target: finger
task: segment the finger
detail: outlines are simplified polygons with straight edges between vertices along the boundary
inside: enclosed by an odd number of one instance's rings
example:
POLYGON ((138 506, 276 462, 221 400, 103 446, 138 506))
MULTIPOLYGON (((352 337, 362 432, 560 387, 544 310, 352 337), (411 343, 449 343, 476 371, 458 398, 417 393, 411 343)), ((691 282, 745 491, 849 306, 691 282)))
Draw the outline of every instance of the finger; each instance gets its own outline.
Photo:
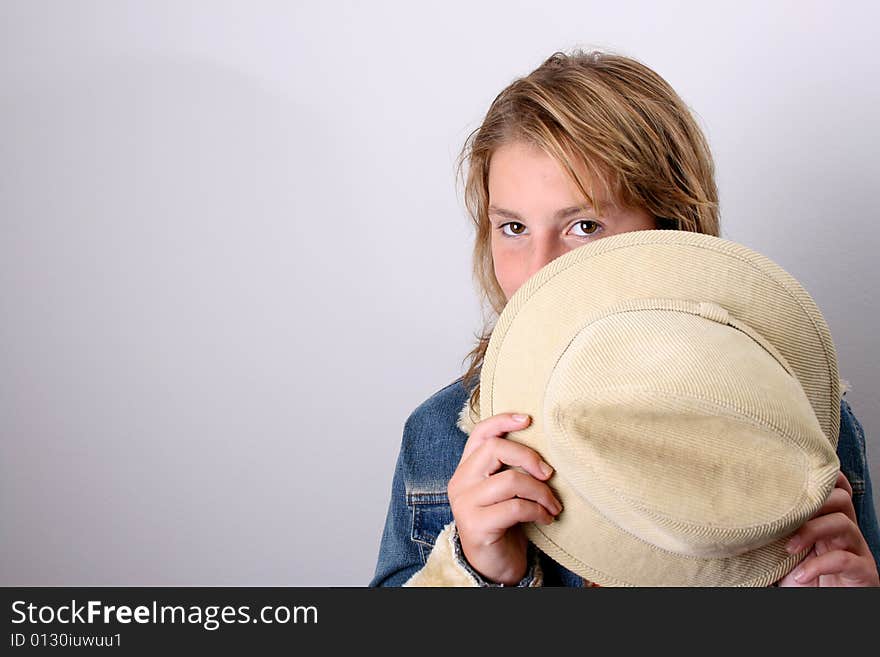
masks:
POLYGON ((805 579, 801 581, 794 579, 794 570, 784 576, 782 579, 777 582, 777 587, 817 587, 819 583, 818 579, 809 580, 805 579))
POLYGON ((808 556, 798 564, 780 580, 777 583, 779 587, 816 587, 820 584, 818 579, 808 579, 805 577, 800 580, 796 580, 794 576, 797 572, 799 575, 801 571, 798 569, 802 563, 808 559, 816 556, 815 550, 811 550, 808 556))
POLYGON ((824 503, 811 517, 810 519, 838 512, 842 513, 855 523, 857 522, 854 508, 851 496, 846 491, 844 488, 833 488, 829 494, 824 503))
POLYGON ((851 485, 847 478, 842 471, 839 471, 837 477, 835 484, 835 488, 842 488, 846 490, 851 499, 853 495, 853 490, 851 485))
POLYGON ((867 547, 858 526, 851 521, 846 515, 840 512, 830 514, 815 518, 803 525, 789 541, 785 548, 791 553, 796 553, 821 541, 828 543, 824 548, 829 550, 842 549, 862 554, 867 547))
POLYGON ((851 552, 844 550, 833 550, 821 555, 808 557, 792 572, 793 579, 800 584, 818 579, 821 575, 836 575, 855 582, 869 579, 870 571, 866 566, 866 560, 851 552))
POLYGON ((494 531, 502 531, 522 522, 533 522, 548 525, 554 521, 554 517, 540 504, 526 499, 514 498, 493 505, 481 508, 478 513, 482 526, 494 531))
POLYGON ((545 462, 536 451, 520 443, 504 438, 494 436, 489 438, 468 457, 467 461, 460 464, 469 477, 480 478, 485 478, 495 473, 505 465, 522 468, 534 477, 540 480, 547 480, 553 473, 553 468, 545 462))
POLYGON ((489 438, 503 436, 510 432, 522 429, 530 424, 530 417, 526 415, 524 420, 517 420, 514 413, 503 413, 491 417, 478 423, 472 431, 465 445, 461 458, 462 462, 475 450, 485 443, 489 438))
POLYGON ((529 474, 510 469, 493 475, 485 479, 476 486, 470 499, 471 503, 481 506, 489 506, 516 497, 533 501, 539 503, 551 514, 555 516, 562 510, 562 506, 547 484, 537 480, 529 474))

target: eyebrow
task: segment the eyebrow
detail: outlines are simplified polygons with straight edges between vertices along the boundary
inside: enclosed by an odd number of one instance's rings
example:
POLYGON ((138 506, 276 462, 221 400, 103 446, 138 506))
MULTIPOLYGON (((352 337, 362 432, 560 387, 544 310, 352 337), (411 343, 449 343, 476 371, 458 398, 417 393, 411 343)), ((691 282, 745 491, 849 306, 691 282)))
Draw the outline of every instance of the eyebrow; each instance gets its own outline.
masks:
MULTIPOLYGON (((564 219, 584 211, 593 209, 589 204, 585 204, 577 206, 571 206, 560 210, 555 213, 554 217, 558 220, 564 219)), ((488 213, 496 214, 507 218, 522 221, 522 217, 518 213, 491 205, 488 208, 488 213)))

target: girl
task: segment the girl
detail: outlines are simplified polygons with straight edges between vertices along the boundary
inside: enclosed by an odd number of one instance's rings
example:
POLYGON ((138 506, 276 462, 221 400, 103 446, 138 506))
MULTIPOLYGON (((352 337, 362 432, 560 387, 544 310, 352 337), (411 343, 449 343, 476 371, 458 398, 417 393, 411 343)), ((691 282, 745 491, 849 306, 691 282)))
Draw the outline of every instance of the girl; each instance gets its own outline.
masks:
MULTIPOLYGON (((653 229, 685 230, 719 236, 719 210, 712 158, 706 140, 683 101, 661 77, 637 61, 610 53, 555 53, 533 72, 511 84, 495 98, 481 126, 468 138, 459 163, 468 165, 464 199, 475 226, 474 273, 497 320, 507 301, 530 276, 557 257, 592 240, 629 231, 653 229)), ((529 419, 506 413, 474 423, 479 403, 479 372, 491 334, 490 326, 469 355, 471 362, 466 374, 422 403, 407 419, 376 570, 371 586, 423 585, 508 586, 591 585, 529 545, 519 525, 524 522, 551 523, 562 507, 546 483, 553 471, 536 452, 503 436, 528 425, 529 419)), ((841 398, 841 429, 838 450, 842 472, 827 504, 792 537, 792 552, 814 546, 807 558, 780 585, 879 585, 880 538, 866 463, 863 431, 847 402, 841 398)))

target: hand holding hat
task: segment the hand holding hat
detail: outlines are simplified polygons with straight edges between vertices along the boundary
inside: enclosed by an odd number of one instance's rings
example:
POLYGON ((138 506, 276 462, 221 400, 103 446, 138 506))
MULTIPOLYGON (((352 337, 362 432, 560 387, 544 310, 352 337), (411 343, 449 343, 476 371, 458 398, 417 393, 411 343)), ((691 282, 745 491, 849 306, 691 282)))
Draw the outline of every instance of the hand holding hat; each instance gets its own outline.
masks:
POLYGON ((505 433, 526 427, 528 419, 505 413, 481 421, 471 430, 458 466, 447 487, 448 495, 463 550, 469 564, 487 580, 505 584, 516 584, 527 572, 527 538, 518 524, 524 522, 550 524, 561 509, 559 501, 544 481, 552 475, 552 468, 532 449, 502 437, 505 433), (495 475, 502 467, 513 467, 495 475))
POLYGON ((852 499, 852 488, 842 471, 838 476, 835 488, 821 509, 791 538, 786 547, 789 552, 794 553, 807 550, 808 554, 805 560, 779 582, 781 587, 850 586, 880 586, 880 577, 871 551, 858 526, 852 499))

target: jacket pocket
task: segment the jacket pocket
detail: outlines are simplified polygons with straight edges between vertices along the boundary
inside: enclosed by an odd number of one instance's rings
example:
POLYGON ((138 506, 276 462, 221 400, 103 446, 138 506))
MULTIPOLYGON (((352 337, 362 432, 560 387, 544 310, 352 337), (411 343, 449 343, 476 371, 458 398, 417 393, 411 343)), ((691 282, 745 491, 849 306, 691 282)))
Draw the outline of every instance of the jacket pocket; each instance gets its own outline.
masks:
POLYGON ((446 525, 452 522, 453 518, 446 491, 415 491, 406 493, 406 502, 412 513, 411 539, 418 544, 424 563, 433 547, 437 537, 446 525))

